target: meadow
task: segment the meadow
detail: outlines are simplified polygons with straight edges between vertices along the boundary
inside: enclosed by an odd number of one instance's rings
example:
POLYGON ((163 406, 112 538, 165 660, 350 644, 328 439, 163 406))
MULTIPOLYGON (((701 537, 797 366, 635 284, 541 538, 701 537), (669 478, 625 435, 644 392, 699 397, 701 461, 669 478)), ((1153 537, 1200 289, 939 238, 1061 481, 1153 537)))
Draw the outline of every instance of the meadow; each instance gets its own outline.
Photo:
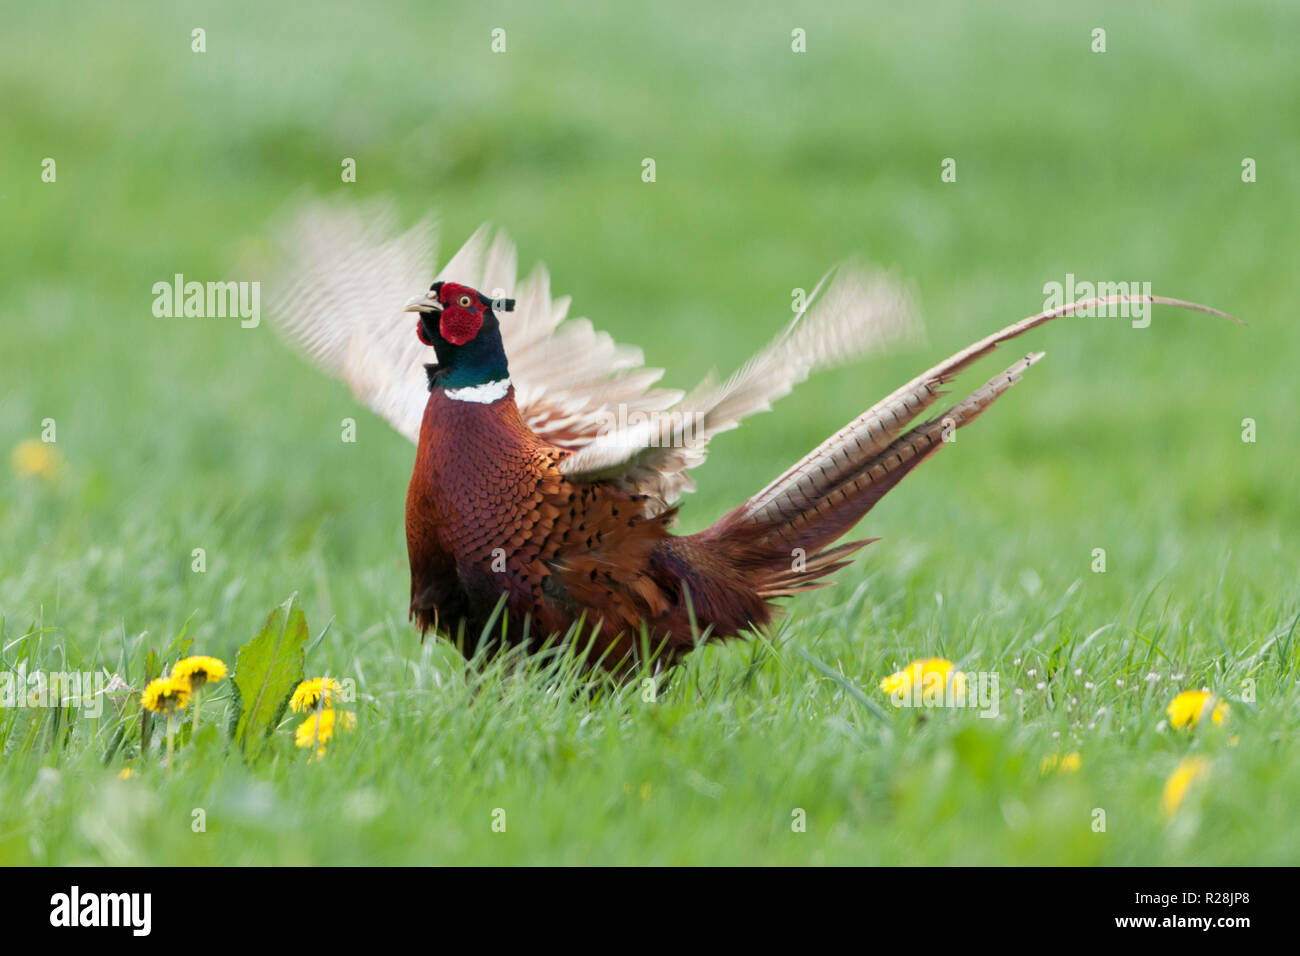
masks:
POLYGON ((0 122, 0 450, 0 672, 107 671, 126 683, 95 718, 76 707, 0 707, 0 864, 1300 864, 1294 795, 1300 791, 1299 419, 1297 411, 1300 104, 1299 7, 1286 3, 879 4, 621 5, 472 3, 93 5, 5 3, 0 122), (544 259, 556 291, 681 387, 734 368, 789 321, 791 293, 853 255, 894 268, 914 285, 928 339, 820 376, 713 444, 682 511, 681 531, 703 529, 868 405, 952 351, 1043 306, 1046 282, 1150 281, 1154 292, 1216 305, 1250 324, 1162 309, 1145 329, 1121 319, 1063 319, 1003 349, 957 383, 974 386, 1032 348, 1048 353, 998 405, 880 503, 857 532, 881 537, 825 590, 787 602, 784 620, 761 639, 701 649, 652 703, 634 686, 579 694, 572 672, 497 661, 480 674, 409 624, 403 507, 414 447, 278 341, 269 321, 154 316, 152 285, 173 279, 259 280, 270 255, 267 223, 297 196, 395 199, 408 222, 437 210, 444 259, 484 220, 509 230, 525 268, 544 259), (295 744, 292 712, 257 760, 227 743, 228 680, 206 693, 199 732, 166 761, 159 722, 142 748, 139 694, 151 667, 193 652, 228 662, 295 592, 310 630, 305 674, 351 680, 356 721, 318 760, 295 744), (912 661, 937 657, 999 680, 998 717, 952 708, 895 708, 879 683, 912 661), (1227 706, 1225 719, 1176 729, 1165 709, 1179 692, 1204 688, 1227 706))

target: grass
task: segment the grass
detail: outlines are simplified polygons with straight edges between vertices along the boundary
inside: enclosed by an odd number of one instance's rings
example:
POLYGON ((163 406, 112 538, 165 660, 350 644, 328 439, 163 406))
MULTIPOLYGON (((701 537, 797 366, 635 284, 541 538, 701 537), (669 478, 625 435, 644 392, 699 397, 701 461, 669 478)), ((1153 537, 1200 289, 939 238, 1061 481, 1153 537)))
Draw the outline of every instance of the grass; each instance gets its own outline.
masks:
POLYGON ((0 474, 0 657, 6 670, 106 668, 140 689, 148 651, 174 659, 178 634, 230 663, 275 605, 297 590, 316 639, 307 670, 356 680, 358 727, 315 763, 295 750, 287 722, 269 759, 248 767, 222 745, 223 691, 205 703, 205 729, 169 771, 140 749, 134 716, 0 708, 0 863, 1300 863, 1288 798, 1300 788, 1297 754, 1297 450, 1295 325, 1300 69, 1286 44, 1300 17, 1288 4, 1025 7, 972 11, 956 2, 910 13, 837 3, 795 15, 784 4, 711 11, 669 4, 602 14, 577 5, 317 5, 292 18, 243 3, 97 9, 60 2, 8 12, 0 160, 0 323, 8 372, 0 397, 0 446, 12 448, 56 421, 58 475, 0 474), (681 386, 739 363, 786 320, 792 287, 810 287, 830 263, 855 253, 895 266, 916 282, 930 343, 817 377, 767 414, 718 439, 683 512, 683 531, 705 526, 879 396, 968 341, 1041 307, 1046 281, 1129 278, 1239 314, 1250 328, 1164 310, 1142 331, 1113 320, 1063 321, 1024 340, 1049 354, 986 418, 889 496, 859 529, 882 537, 829 590, 795 601, 767 640, 701 650, 653 704, 638 689, 575 695, 571 676, 499 665, 474 678, 445 646, 419 643, 408 624, 402 509, 412 447, 260 329, 229 321, 153 318, 151 285, 180 271, 194 279, 257 278, 268 218, 298 191, 396 197, 410 218, 441 209, 445 255, 484 218, 509 228, 526 263, 545 258, 556 289, 681 386), (892 709, 876 683, 912 659, 938 655, 1000 678, 1001 715, 892 709), (1163 710, 1176 691, 1203 685, 1233 702, 1226 727, 1171 732, 1163 710), (1165 778, 1192 752, 1212 762, 1172 819, 1159 808, 1165 778), (1043 758, 1078 750, 1077 773, 1042 773, 1043 758), (489 30, 507 29, 508 54, 488 53, 489 30), (357 184, 337 181, 342 157, 358 160, 357 184), (808 30, 808 53, 788 52, 792 27, 808 30), (1107 27, 1108 53, 1088 52, 1095 26, 1107 27), (957 183, 939 182, 942 158, 957 158, 957 183), (1241 182, 1242 157, 1258 161, 1258 182, 1241 182), (339 441, 345 417, 358 420, 357 443, 339 441), (190 52, 194 27, 207 29, 207 53, 190 52), (40 181, 43 158, 57 160, 57 182, 40 181), (657 161, 655 184, 640 181, 645 156, 657 161))

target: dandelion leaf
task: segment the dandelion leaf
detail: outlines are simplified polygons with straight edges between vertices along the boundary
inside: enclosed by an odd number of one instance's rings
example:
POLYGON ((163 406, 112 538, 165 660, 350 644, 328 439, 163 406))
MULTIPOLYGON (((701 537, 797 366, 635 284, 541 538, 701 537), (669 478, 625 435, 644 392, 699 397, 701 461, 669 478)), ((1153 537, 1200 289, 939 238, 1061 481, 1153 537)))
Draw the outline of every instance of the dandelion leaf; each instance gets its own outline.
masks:
POLYGON ((270 613, 261 631, 237 652, 233 679, 234 701, 233 737, 249 759, 256 758, 282 717, 294 689, 304 676, 305 647, 310 633, 296 593, 270 613))

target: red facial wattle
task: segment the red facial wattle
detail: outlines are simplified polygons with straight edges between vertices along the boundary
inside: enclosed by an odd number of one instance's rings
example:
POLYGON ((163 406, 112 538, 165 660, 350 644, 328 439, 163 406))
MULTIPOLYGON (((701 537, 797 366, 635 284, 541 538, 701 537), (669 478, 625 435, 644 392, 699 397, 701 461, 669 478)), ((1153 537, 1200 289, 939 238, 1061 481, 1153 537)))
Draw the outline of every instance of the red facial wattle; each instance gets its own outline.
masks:
POLYGON ((455 308, 446 310, 441 314, 439 328, 442 337, 451 344, 461 346, 473 339, 478 333, 482 325, 482 317, 478 313, 465 309, 455 308))

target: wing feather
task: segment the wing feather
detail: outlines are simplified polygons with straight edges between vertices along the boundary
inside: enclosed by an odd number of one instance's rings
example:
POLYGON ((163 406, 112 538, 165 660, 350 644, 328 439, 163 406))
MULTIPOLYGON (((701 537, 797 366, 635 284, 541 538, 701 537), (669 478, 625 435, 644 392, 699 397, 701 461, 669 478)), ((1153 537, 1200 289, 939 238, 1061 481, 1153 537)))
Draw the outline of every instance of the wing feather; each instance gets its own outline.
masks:
POLYGON ((572 480, 611 480, 648 497, 647 511, 661 512, 694 486, 687 472, 703 460, 709 439, 738 425, 743 418, 766 410, 816 369, 842 364, 901 341, 919 337, 920 328, 909 288, 886 272, 849 265, 825 277, 787 328, 721 385, 710 376, 667 413, 600 436, 561 463, 561 470, 572 480))
POLYGON ((535 432, 565 448, 580 448, 619 420, 617 410, 656 411, 680 399, 682 392, 652 387, 664 372, 644 367, 643 353, 595 330, 587 319, 566 320, 569 298, 551 298, 549 275, 540 265, 523 282, 516 282, 517 254, 506 235, 481 226, 434 277, 437 228, 431 217, 400 233, 395 208, 385 201, 353 206, 310 201, 297 207, 276 231, 281 274, 270 302, 270 317, 282 336, 326 371, 345 382, 357 398, 412 441, 417 441, 428 390, 423 365, 437 361, 433 350, 417 340, 413 316, 401 310, 404 302, 436 280, 461 282, 489 294, 516 298, 516 309, 502 318, 502 334, 520 411, 535 432))

